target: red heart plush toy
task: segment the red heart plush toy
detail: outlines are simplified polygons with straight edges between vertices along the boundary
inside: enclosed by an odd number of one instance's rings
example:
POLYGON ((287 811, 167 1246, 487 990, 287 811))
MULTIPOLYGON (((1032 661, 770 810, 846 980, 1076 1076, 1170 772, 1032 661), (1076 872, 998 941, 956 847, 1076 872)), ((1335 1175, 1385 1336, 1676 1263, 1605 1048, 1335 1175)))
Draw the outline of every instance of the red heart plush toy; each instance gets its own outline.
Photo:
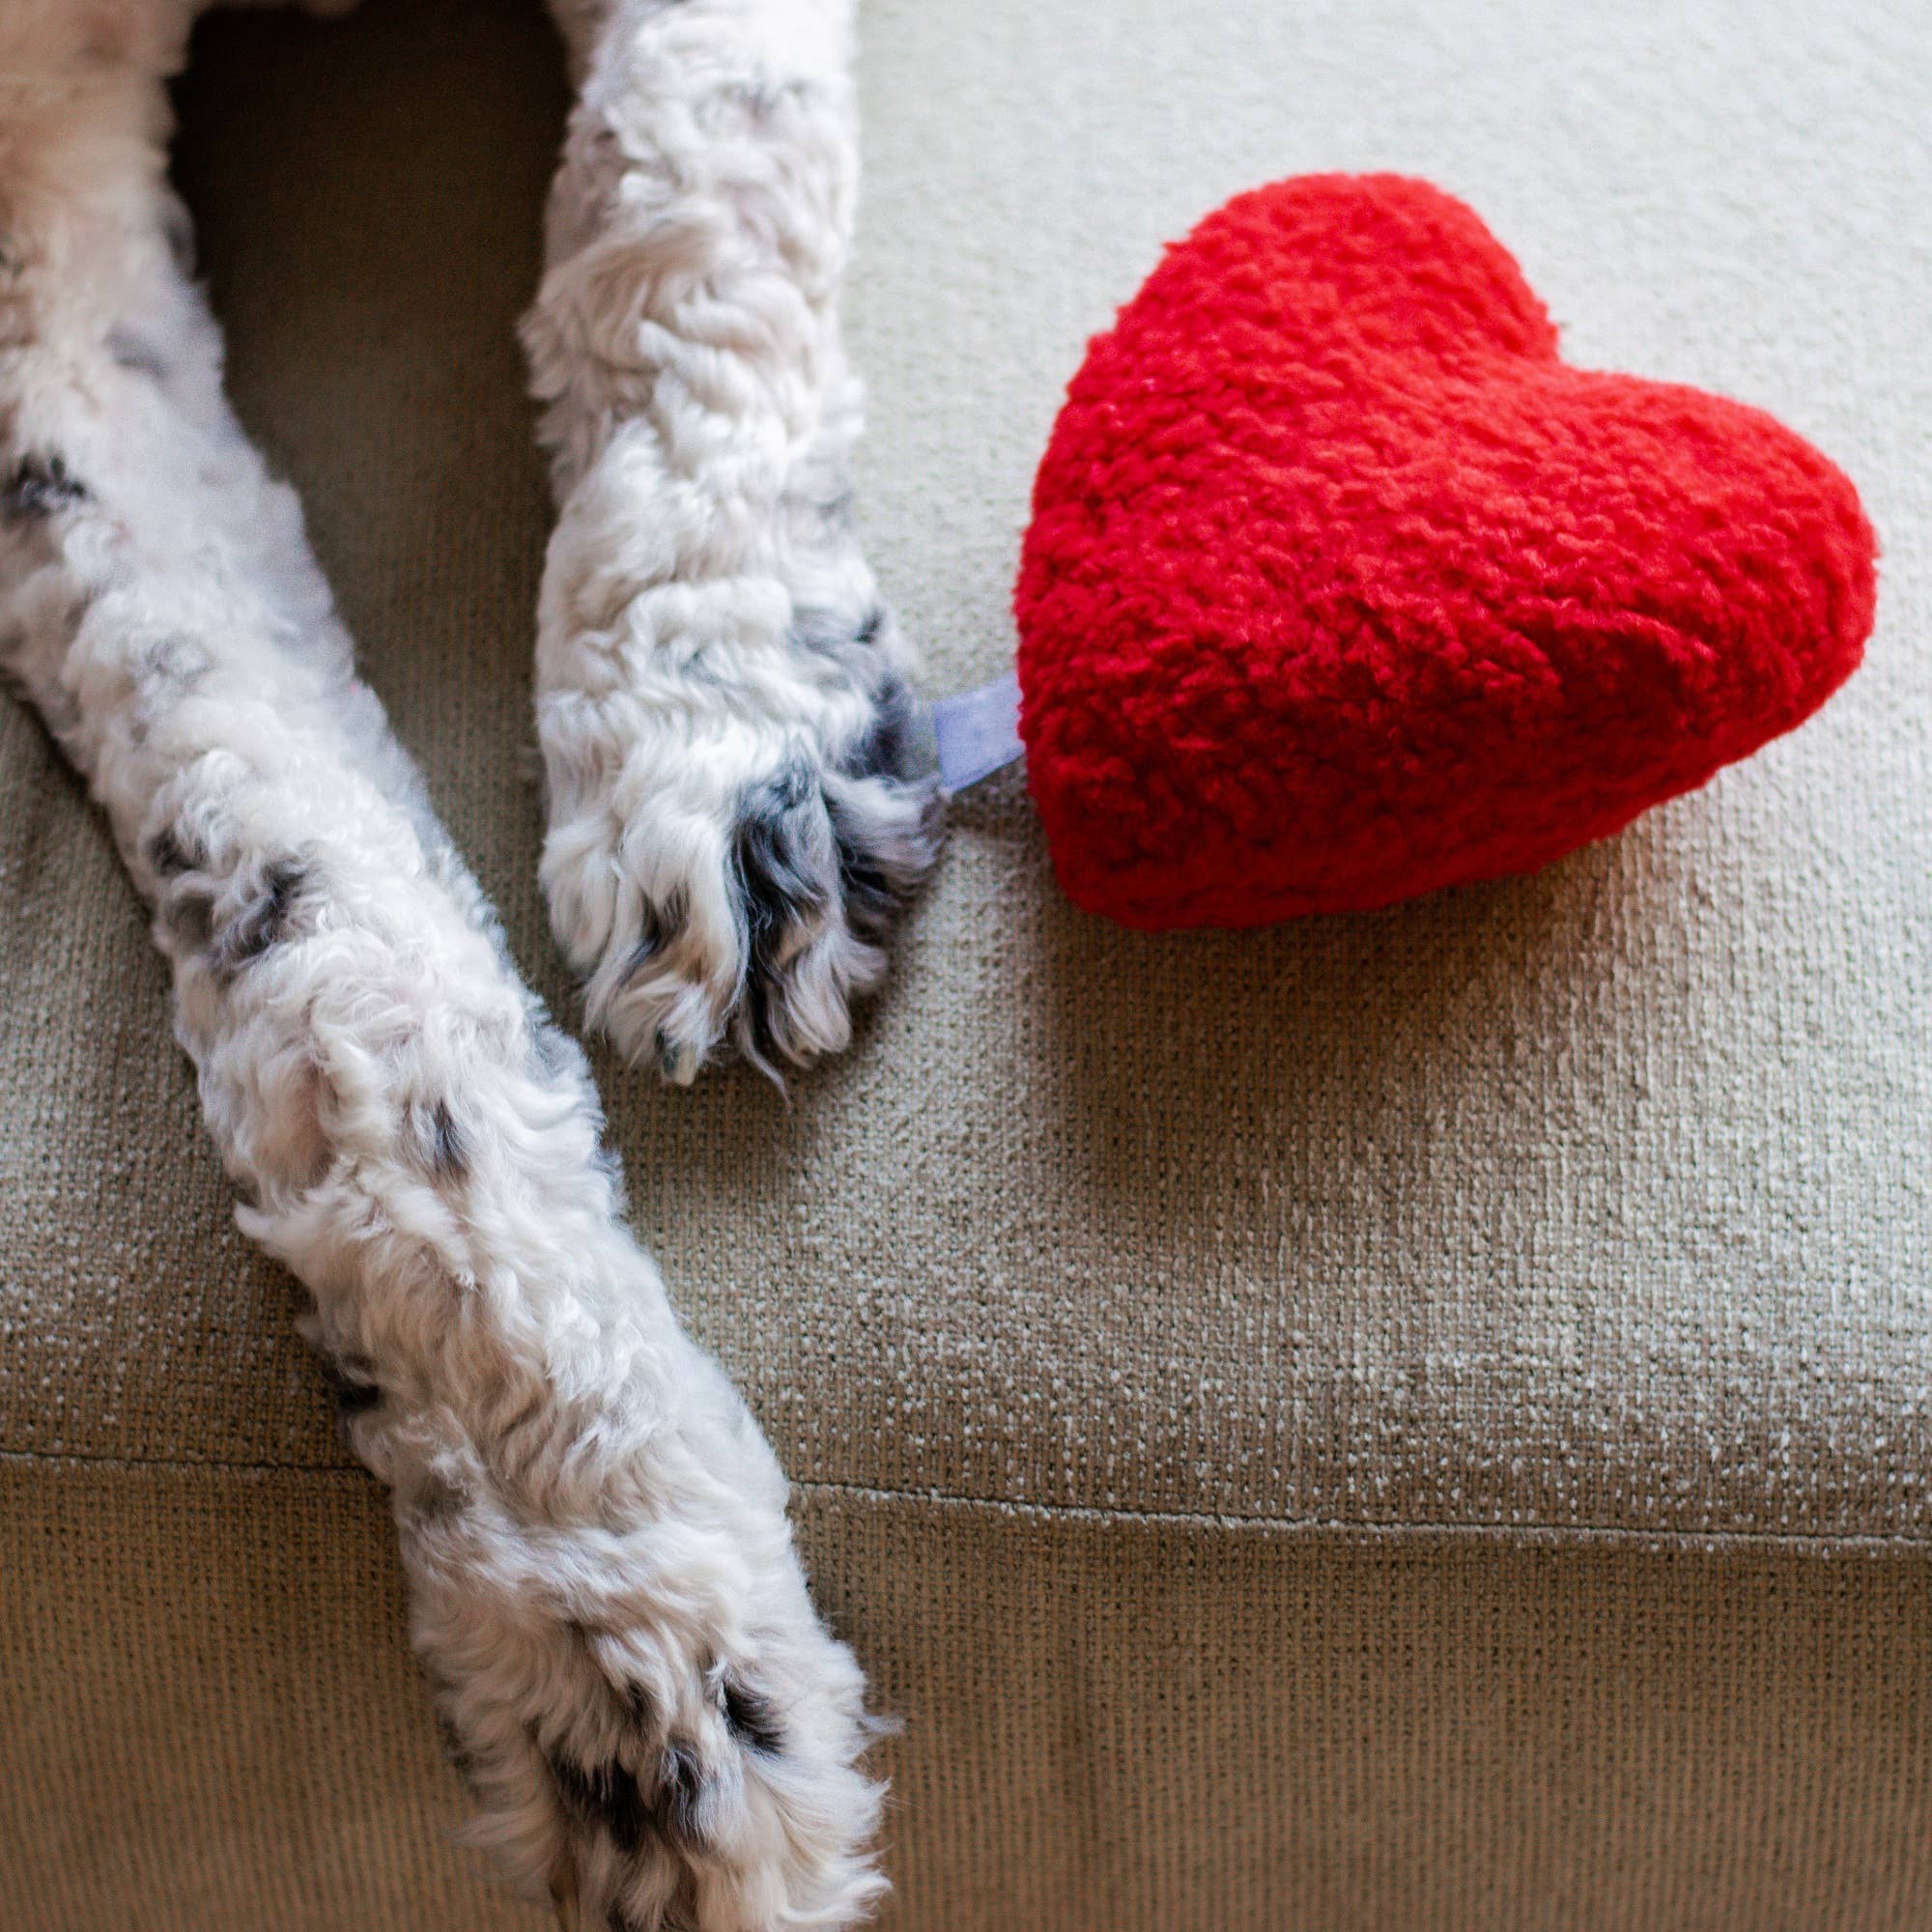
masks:
POLYGON ((1529 869, 1605 835, 1802 722, 1857 666, 1875 612, 1875 539, 1851 484, 1823 455, 1763 412, 1686 387, 1579 370, 1559 360, 1555 329, 1514 261, 1469 209, 1424 183, 1400 177, 1293 179, 1235 199, 1172 250, 1073 380, 1037 479, 1016 593, 1022 717, 1031 782, 1064 888, 1079 905, 1138 926, 1259 923, 1292 915, 1368 908, 1447 885, 1529 869))

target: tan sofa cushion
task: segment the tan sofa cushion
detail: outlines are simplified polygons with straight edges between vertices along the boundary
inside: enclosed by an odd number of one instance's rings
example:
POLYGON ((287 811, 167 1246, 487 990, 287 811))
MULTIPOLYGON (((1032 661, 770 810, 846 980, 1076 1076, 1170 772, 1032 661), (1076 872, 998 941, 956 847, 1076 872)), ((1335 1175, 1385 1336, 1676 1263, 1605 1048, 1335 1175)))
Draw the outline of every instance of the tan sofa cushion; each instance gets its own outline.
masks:
MULTIPOLYGON (((1601 1539, 1551 1549, 1467 1536, 1347 1538, 1193 1521, 876 1497, 820 1489, 801 1497, 801 1533, 823 1598, 908 1727, 888 1748, 887 1862, 897 1890, 882 1932, 1896 1932, 1932 1923, 1927 1766, 1932 1735, 1932 1601, 1922 1562, 1896 1556, 1832 1561, 1787 1547, 1645 1550, 1601 1539)), ((465 1813, 407 1651, 386 1508, 358 1472, 34 1465, 0 1459, 8 1643, 31 1633, 0 1716, 0 1899, 14 1932, 555 1932, 551 1918, 501 1897, 446 1837, 465 1813)))

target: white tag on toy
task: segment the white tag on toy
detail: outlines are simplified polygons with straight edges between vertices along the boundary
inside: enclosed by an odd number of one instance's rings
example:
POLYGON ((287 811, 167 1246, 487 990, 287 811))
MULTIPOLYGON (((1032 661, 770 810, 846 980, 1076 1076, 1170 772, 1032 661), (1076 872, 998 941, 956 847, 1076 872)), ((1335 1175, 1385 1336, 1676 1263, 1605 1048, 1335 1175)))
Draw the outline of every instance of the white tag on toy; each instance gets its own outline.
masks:
POLYGON ((1016 670, 980 687, 932 703, 931 712, 943 787, 954 793, 980 781, 1023 755, 1024 747, 1018 731, 1020 692, 1016 670))

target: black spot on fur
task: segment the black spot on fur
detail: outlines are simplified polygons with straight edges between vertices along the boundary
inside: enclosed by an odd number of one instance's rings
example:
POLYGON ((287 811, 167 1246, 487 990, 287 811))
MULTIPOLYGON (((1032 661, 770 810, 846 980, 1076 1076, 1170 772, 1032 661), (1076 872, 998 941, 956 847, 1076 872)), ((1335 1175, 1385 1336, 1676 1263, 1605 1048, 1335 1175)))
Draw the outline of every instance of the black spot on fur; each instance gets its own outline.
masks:
POLYGON ((904 897, 854 833, 852 816, 835 805, 832 815, 848 923, 857 936, 875 944, 890 930, 904 897))
POLYGON ((801 912, 824 902, 828 893, 812 863, 807 822, 815 789, 811 771, 799 759, 746 794, 739 812, 732 855, 753 948, 801 912))
POLYGON ((457 1179, 467 1172, 469 1161, 467 1141, 446 1101, 440 1099, 419 1117, 425 1160, 432 1174, 441 1179, 457 1179))
POLYGON ((236 971, 258 960, 284 938, 292 911, 310 877, 309 866, 296 859, 271 862, 264 870, 261 895, 228 924, 221 941, 221 963, 228 971, 236 971))
POLYGON ((677 1052, 667 1030, 661 1027, 656 1030, 654 1037, 654 1049, 660 1071, 665 1078, 669 1079, 674 1076, 678 1064, 677 1052))
POLYGON ((384 1398, 380 1385, 373 1380, 344 1369, 338 1369, 330 1374, 339 1417, 346 1419, 365 1413, 379 1406, 384 1398))
POLYGON ((185 843, 175 827, 165 827, 152 838, 146 848, 146 855, 153 869, 163 879, 171 879, 188 871, 199 870, 206 862, 206 855, 185 843))
POLYGON ((884 827, 871 823, 864 799, 834 794, 827 798, 848 923, 856 935, 873 944, 882 943, 929 865, 933 856, 936 800, 910 831, 896 824, 884 827))
POLYGON ((874 602, 855 622, 849 607, 838 609, 806 605, 795 608, 789 634, 795 644, 863 676, 887 618, 884 607, 874 602))
POLYGON ((736 1680, 726 1677, 723 1689, 723 1705, 726 1726, 739 1741, 751 1748, 772 1755, 781 1754, 784 1747, 784 1737, 776 1709, 761 1694, 736 1680))
POLYGON ((212 944, 213 933, 213 897, 206 887, 185 883, 165 894, 161 903, 161 918, 182 947, 189 952, 200 952, 212 944))
POLYGON ((776 1046, 770 1013, 770 998, 789 927, 802 917, 824 907, 831 897, 830 869, 812 847, 813 815, 824 810, 813 773, 800 758, 747 793, 740 810, 733 854, 749 966, 744 1004, 753 1057, 764 1062, 776 1046))
POLYGON ((640 912, 640 938, 633 953, 626 977, 634 974, 658 952, 675 941, 682 932, 689 914, 688 895, 681 886, 668 892, 661 905, 648 899, 644 900, 640 912))
POLYGON ((474 1762, 452 1719, 440 1707, 436 1712, 436 1722, 444 1754, 465 1783, 473 1791, 475 1787, 475 1771, 474 1762))
POLYGON ((325 1372, 334 1399, 338 1431, 345 1444, 351 1444, 351 1425, 358 1417, 380 1406, 384 1397, 367 1362, 357 1361, 325 1365, 325 1372))
POLYGON ((22 458, 0 490, 0 515, 11 521, 40 520, 91 498, 91 493, 85 484, 71 474, 58 453, 45 455, 30 454, 22 458))
POLYGON ((917 702, 903 680, 894 676, 885 680, 874 694, 870 723, 840 760, 839 769, 851 778, 883 777, 909 783, 923 776, 927 762, 923 754, 917 702))
POLYGON ((646 1810, 636 1781, 614 1760, 587 1771, 557 1755, 549 1759, 551 1772, 566 1809, 584 1829, 604 1829, 621 1854, 633 1857, 641 1845, 646 1825, 646 1810))
POLYGON ((686 1746, 674 1744, 663 1754, 662 1780, 655 1809, 659 1825, 668 1838, 689 1844, 702 1841, 696 1813, 702 1792, 701 1769, 696 1752, 686 1746))

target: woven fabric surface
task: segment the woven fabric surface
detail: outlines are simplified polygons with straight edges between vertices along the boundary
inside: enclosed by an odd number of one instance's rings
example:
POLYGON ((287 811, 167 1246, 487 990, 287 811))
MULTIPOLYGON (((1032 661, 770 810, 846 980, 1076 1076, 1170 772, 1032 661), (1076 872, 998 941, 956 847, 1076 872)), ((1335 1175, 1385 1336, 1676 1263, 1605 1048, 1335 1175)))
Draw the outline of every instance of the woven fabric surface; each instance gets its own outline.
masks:
MULTIPOLYGON (((1326 167, 1420 173, 1478 207, 1553 311, 1573 359, 1697 384, 1771 410, 1847 469, 1886 547, 1866 667, 1805 729, 1549 871, 1361 917, 1154 939, 1088 920, 1061 898, 1017 773, 972 793, 853 1052, 781 1097, 742 1069, 677 1094, 596 1057, 639 1225, 691 1323, 737 1375, 797 1478, 820 1593, 904 1715, 889 1861, 921 1932, 1322 1926, 1905 1926, 1932 1913, 1923 1611, 1932 1437, 1932 27, 1918 7, 1383 0, 1232 10, 1205 0, 870 0, 864 13, 867 177, 848 327, 873 398, 859 513, 937 694, 1008 668, 1010 585, 1034 469, 1084 343, 1202 212, 1255 182, 1326 167)), ((0 698, 0 1630, 6 1684, 0 1890, 22 1932, 512 1923, 438 1835, 459 1814, 406 1653, 382 1498, 345 1458, 287 1277, 247 1251, 165 1022, 165 981, 101 826, 24 710, 0 698)), ((547 28, 520 0, 375 0, 346 21, 218 17, 183 90, 183 165, 244 419, 305 495, 314 537, 378 685, 541 989, 573 1010, 537 902, 527 651, 548 508, 511 327, 529 292, 564 83, 547 28)))
MULTIPOLYGON (((1931 1595, 1918 1560, 1760 1548, 1527 1548, 1488 1539, 1307 1540, 1285 1531, 805 1490, 798 1501, 803 1544, 828 1608, 866 1655, 880 1697, 909 1720, 880 1758, 894 1781, 886 1828, 897 1932, 1384 1932, 1393 1924, 1459 1932, 1905 1932, 1930 1917, 1931 1595)), ((0 1891, 14 1932, 541 1932, 551 1919, 497 1893, 447 1841, 465 1809, 408 1656, 384 1501, 354 1471, 157 1468, 0 1461, 10 1626, 46 1633, 8 1672, 8 1776, 0 1778, 0 1891)))

